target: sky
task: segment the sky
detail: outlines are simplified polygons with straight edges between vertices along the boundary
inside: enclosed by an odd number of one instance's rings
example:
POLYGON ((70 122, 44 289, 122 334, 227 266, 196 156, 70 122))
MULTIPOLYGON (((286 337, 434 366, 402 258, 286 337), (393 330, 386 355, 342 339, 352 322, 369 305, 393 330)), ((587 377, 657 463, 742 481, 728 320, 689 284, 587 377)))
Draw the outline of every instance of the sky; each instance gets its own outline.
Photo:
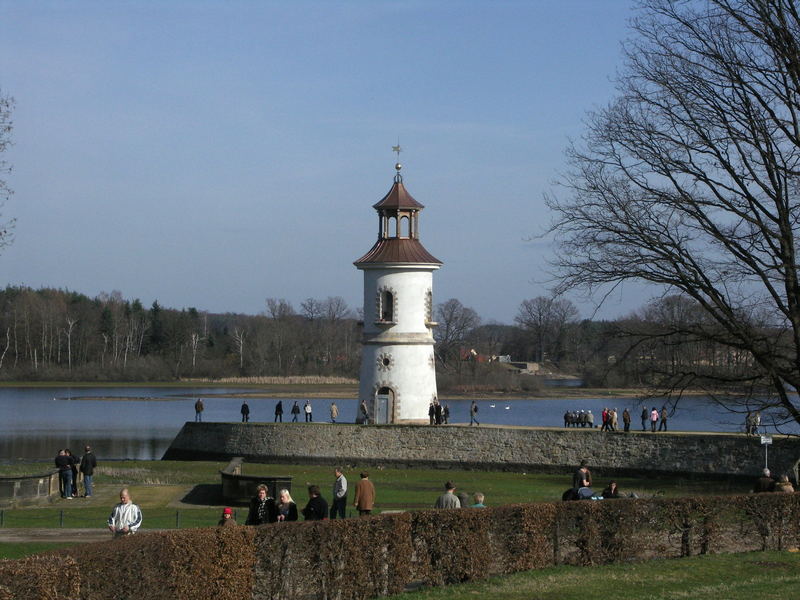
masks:
MULTIPOLYGON (((553 256, 549 240, 538 237, 551 221, 543 195, 562 192, 553 184, 565 167, 564 149, 582 134, 587 111, 604 106, 614 98, 613 78, 622 65, 621 45, 634 10, 628 0, 502 1, 225 1, 56 2, 0 0, 0 91, 15 98, 13 146, 4 156, 15 168, 6 179, 15 193, 1 211, 17 220, 14 243, 0 255, 0 284, 64 288, 92 295, 116 290, 147 305, 254 314, 264 311, 267 297, 285 298, 297 306, 308 297, 342 296, 354 309, 362 304, 362 273, 352 265, 376 240, 377 216, 372 207, 391 187, 399 139, 405 188, 426 207, 420 216, 420 240, 444 265, 434 276, 434 303, 454 298, 475 309, 485 322, 512 323, 521 301, 548 293, 554 282, 547 261, 553 256)), ((595 313, 596 303, 573 295, 583 317, 614 318, 641 306, 648 296, 630 288, 611 295, 595 313)))

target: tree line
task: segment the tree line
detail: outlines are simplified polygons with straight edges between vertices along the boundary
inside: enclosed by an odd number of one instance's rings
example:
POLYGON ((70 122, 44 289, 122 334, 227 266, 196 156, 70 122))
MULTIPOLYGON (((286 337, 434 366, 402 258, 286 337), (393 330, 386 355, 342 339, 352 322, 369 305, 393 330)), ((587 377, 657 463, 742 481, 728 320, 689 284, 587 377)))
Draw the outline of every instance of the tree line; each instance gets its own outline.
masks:
MULTIPOLYGON (((296 308, 286 299, 267 298, 261 315, 211 313, 194 308, 178 309, 163 307, 156 301, 146 309, 139 300, 127 300, 117 291, 93 297, 67 290, 10 286, 0 291, 0 380, 74 380, 135 381, 225 377, 310 375, 359 377, 361 332, 358 313, 340 297, 305 300, 296 308)), ((573 374, 593 386, 645 386, 681 376, 689 386, 692 374, 741 381, 753 368, 752 356, 711 342, 693 333, 709 319, 695 302, 683 296, 669 296, 655 300, 627 317, 610 321, 580 319, 578 310, 568 299, 542 296, 522 301, 513 325, 483 322, 477 312, 453 298, 435 306, 435 352, 441 383, 483 380, 513 387, 520 383, 499 377, 513 372, 505 361, 536 362, 542 373, 573 374)))

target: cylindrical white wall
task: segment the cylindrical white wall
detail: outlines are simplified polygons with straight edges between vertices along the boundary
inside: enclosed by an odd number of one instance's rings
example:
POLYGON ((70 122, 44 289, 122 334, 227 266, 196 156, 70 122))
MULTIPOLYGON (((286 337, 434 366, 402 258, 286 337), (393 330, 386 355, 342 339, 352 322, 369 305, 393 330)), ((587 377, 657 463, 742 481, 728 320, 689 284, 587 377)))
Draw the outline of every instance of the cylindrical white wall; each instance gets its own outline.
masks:
POLYGON ((432 299, 432 273, 439 265, 426 265, 413 266, 382 266, 378 268, 364 268, 364 324, 359 396, 369 407, 371 416, 375 414, 375 396, 380 389, 385 387, 392 390, 393 406, 389 421, 427 420, 429 403, 437 395, 433 349, 434 340, 429 322, 432 299), (391 322, 380 320, 382 294, 387 291, 392 294, 393 308, 391 322))

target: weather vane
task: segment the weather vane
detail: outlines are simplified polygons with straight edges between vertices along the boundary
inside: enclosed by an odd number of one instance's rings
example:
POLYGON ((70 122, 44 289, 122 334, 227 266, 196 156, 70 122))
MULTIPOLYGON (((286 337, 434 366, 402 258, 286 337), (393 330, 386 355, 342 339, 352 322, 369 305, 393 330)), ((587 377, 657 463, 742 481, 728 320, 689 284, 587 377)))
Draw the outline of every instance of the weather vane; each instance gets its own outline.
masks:
POLYGON ((397 145, 392 146, 392 151, 397 154, 397 161, 395 165, 395 168, 397 172, 394 180, 398 182, 402 180, 401 178, 400 171, 402 169, 402 165, 400 162, 400 154, 402 151, 399 141, 399 136, 397 145))

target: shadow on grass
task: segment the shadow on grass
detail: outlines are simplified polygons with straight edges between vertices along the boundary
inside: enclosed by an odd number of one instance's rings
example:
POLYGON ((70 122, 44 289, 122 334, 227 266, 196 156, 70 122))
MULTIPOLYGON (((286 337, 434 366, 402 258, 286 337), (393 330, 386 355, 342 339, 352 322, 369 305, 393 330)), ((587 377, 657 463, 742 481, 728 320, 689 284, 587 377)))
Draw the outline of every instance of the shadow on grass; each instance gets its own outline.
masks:
POLYGON ((179 502, 185 504, 203 506, 218 506, 227 504, 222 495, 220 484, 200 484, 193 487, 179 502))

